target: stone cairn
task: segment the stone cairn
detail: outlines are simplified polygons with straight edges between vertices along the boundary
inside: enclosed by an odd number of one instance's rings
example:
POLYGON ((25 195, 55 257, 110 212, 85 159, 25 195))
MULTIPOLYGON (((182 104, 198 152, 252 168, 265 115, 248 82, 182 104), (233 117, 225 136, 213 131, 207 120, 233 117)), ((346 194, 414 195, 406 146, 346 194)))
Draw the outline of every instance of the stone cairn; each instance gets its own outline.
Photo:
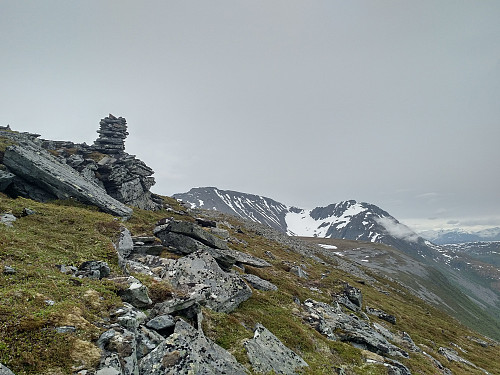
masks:
POLYGON ((125 148, 125 140, 128 135, 126 121, 124 117, 116 117, 109 113, 109 116, 100 120, 100 129, 96 132, 99 133, 99 138, 94 143, 93 149, 106 154, 119 154, 124 152, 125 148))

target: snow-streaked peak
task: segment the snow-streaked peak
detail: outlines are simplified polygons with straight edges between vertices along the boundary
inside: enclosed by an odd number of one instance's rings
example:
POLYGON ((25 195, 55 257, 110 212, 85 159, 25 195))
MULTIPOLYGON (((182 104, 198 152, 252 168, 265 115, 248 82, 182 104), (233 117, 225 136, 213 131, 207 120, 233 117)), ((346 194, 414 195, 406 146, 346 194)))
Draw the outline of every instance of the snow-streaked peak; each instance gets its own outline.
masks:
POLYGON ((315 218, 312 213, 318 209, 311 210, 291 211, 286 214, 285 219, 287 226, 287 233, 290 235, 309 237, 328 237, 328 232, 332 226, 338 229, 344 228, 351 222, 352 218, 361 213, 368 211, 368 208, 362 203, 358 203, 354 201, 345 201, 333 206, 331 211, 333 215, 322 218, 315 218), (337 210, 340 206, 344 209, 337 210))

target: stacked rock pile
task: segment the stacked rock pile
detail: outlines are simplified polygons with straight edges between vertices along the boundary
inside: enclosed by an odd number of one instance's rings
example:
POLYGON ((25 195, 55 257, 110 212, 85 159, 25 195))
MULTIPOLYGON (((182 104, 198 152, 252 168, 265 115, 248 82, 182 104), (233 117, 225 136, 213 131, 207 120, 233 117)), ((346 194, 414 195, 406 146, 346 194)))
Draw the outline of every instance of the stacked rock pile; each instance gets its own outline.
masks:
POLYGON ((108 154, 118 154, 124 152, 125 148, 124 142, 128 134, 126 122, 125 118, 121 117, 116 117, 109 113, 109 116, 100 120, 100 129, 96 132, 99 133, 99 138, 94 143, 93 149, 100 152, 108 154))

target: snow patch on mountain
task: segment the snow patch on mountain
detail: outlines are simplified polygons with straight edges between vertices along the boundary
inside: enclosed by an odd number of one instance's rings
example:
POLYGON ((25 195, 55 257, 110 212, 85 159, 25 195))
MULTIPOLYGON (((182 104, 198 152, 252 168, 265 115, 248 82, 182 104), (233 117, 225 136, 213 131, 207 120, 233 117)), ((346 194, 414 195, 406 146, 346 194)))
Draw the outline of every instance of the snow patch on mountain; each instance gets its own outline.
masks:
POLYGON ((288 212, 285 217, 285 219, 287 226, 287 233, 290 235, 309 237, 328 237, 328 232, 332 226, 338 230, 347 227, 353 217, 368 210, 363 204, 352 201, 340 202, 337 206, 342 206, 346 203, 348 203, 347 208, 337 216, 328 216, 324 218, 311 214, 318 209, 310 210, 302 210, 298 212, 288 212))

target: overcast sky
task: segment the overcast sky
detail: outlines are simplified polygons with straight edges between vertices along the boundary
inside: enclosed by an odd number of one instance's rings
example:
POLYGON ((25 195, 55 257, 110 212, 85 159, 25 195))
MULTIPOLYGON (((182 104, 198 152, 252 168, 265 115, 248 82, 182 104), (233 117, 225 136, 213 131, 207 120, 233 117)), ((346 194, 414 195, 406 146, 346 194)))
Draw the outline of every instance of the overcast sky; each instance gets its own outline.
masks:
POLYGON ((152 191, 166 195, 188 191, 191 187, 210 186, 268 196, 286 204, 307 208, 353 199, 374 203, 416 229, 448 223, 500 225, 500 0, 337 1, 235 1, 104 1, 0 0, 0 125, 10 124, 13 129, 41 134, 42 138, 92 143, 97 136, 98 122, 109 113, 127 118, 130 135, 125 148, 154 168, 157 183, 152 191))

